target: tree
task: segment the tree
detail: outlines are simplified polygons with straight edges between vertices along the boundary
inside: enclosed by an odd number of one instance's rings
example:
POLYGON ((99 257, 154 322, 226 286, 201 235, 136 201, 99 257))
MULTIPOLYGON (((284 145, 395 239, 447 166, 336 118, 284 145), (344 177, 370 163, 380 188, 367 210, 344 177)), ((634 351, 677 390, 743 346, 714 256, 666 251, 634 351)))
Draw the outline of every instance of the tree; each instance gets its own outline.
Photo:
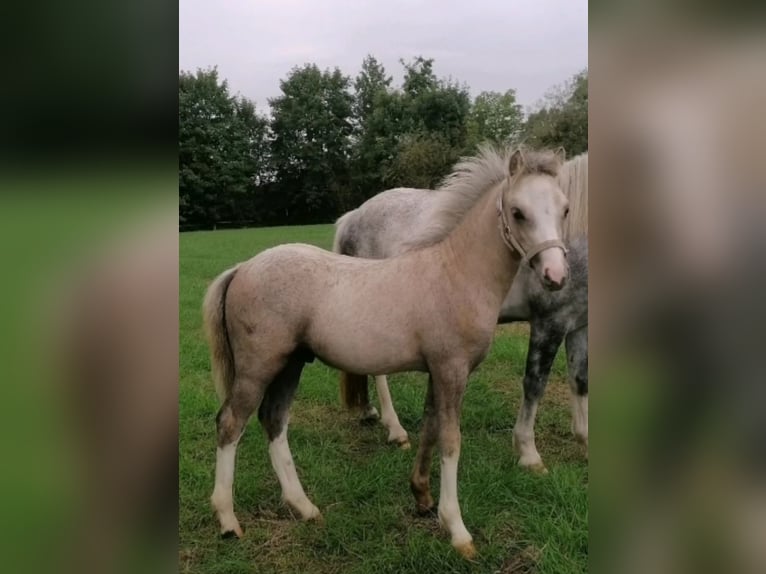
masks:
POLYGON ((458 158, 457 150, 451 146, 445 137, 437 134, 409 134, 403 138, 398 147, 397 154, 386 171, 385 180, 389 187, 401 187, 434 188, 449 171, 449 167, 453 165, 458 158))
POLYGON ((519 140, 523 127, 523 113, 521 107, 517 102, 515 90, 511 89, 503 93, 486 91, 479 94, 474 101, 469 114, 467 132, 468 146, 472 151, 479 144, 483 142, 491 142, 497 144, 511 144, 519 140))
POLYGON ((480 93, 472 102, 467 86, 435 75, 433 60, 421 57, 401 62, 405 72, 401 86, 396 88, 382 64, 368 55, 353 83, 337 69, 321 71, 312 63, 293 69, 280 84, 282 95, 269 101, 272 113, 270 121, 259 115, 251 101, 230 94, 226 81, 219 78, 216 68, 179 73, 179 193, 181 226, 188 227, 211 227, 225 222, 236 224, 268 224, 326 222, 385 189, 398 186, 435 187, 461 155, 475 152, 478 143, 512 144, 521 141, 540 147, 564 146, 571 156, 587 150, 587 69, 566 83, 551 90, 525 123, 514 91, 480 93))
POLYGON ((564 87, 555 88, 546 96, 546 100, 538 109, 528 117, 524 131, 527 143, 534 146, 543 147, 554 147, 563 146, 569 156, 575 156, 588 150, 588 74, 585 70, 575 75, 564 87))
POLYGON ((383 166, 390 162, 396 152, 397 140, 396 136, 398 119, 396 111, 395 95, 390 89, 391 77, 386 75, 384 67, 372 56, 367 56, 363 62, 361 70, 354 82, 353 120, 355 125, 351 165, 352 192, 348 205, 342 205, 343 210, 352 208, 383 189, 383 166))
POLYGON ((350 79, 337 70, 321 72, 315 64, 292 69, 287 79, 280 82, 282 95, 269 101, 272 111, 271 129, 273 134, 271 153, 273 167, 276 173, 276 191, 273 197, 279 210, 293 222, 319 222, 331 220, 345 202, 350 189, 349 177, 352 125, 351 121, 352 99, 349 90, 350 79))
POLYGON ((242 218, 254 196, 256 177, 264 168, 263 159, 266 152, 267 122, 257 114, 253 103, 230 95, 226 81, 219 81, 217 69, 199 70, 194 74, 182 71, 179 75, 179 213, 181 225, 212 226, 221 221, 234 221, 242 218))
POLYGON ((461 150, 466 146, 467 120, 470 108, 470 98, 467 87, 448 80, 437 79, 433 71, 433 60, 417 57, 412 63, 401 61, 405 69, 403 85, 404 127, 408 133, 439 135, 445 137, 450 146, 461 150))
POLYGON ((386 75, 384 67, 372 55, 367 55, 363 61, 361 70, 354 82, 354 91, 353 114, 359 130, 362 134, 375 109, 375 100, 382 94, 389 92, 392 78, 386 75))

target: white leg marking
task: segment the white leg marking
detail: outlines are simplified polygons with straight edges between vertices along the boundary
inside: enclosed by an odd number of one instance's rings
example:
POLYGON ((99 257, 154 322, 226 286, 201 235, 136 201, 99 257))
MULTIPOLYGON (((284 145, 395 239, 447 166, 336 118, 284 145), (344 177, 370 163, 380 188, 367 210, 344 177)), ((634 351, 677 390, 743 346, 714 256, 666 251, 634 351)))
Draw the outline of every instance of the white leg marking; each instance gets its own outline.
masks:
POLYGON ((440 523, 450 532, 452 545, 469 558, 473 553, 472 539, 463 522, 458 500, 457 487, 457 471, 460 450, 456 449, 450 456, 441 456, 441 479, 438 512, 440 523))
POLYGON ((303 489, 297 474, 287 439, 287 423, 281 432, 269 445, 269 451, 272 464, 281 486, 284 500, 306 520, 322 517, 319 510, 308 498, 303 489))
POLYGON ((410 445, 407 432, 401 425, 393 406, 386 375, 380 375, 375 377, 376 387, 381 407, 381 422, 389 431, 388 441, 397 443, 404 449, 410 448, 410 445))
POLYGON ((514 429, 513 436, 514 447, 519 455, 519 465, 537 472, 547 472, 544 466, 540 455, 536 447, 535 440, 534 425, 538 403, 534 402, 528 405, 526 401, 522 397, 520 409, 514 429))
POLYGON ((572 393, 571 397, 572 417, 572 431, 576 438, 585 445, 586 450, 588 445, 588 395, 583 396, 572 393))
POLYGON ((239 439, 236 441, 223 447, 217 447, 215 487, 211 499, 211 503, 219 519, 222 534, 233 532, 240 538, 243 533, 234 512, 232 491, 235 466, 236 450, 239 439))

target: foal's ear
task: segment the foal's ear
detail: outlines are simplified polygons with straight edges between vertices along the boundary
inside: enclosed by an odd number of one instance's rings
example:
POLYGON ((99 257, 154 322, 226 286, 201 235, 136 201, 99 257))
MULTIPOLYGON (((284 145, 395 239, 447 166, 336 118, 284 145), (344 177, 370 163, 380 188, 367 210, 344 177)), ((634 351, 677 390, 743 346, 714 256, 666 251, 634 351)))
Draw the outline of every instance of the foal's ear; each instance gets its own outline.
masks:
POLYGON ((509 173, 512 177, 516 175, 524 168, 525 164, 523 153, 520 149, 516 149, 513 153, 510 158, 509 165, 509 173))
POLYGON ((562 164, 566 161, 566 152, 564 148, 565 147, 558 147, 554 152, 554 154, 558 161, 562 164))

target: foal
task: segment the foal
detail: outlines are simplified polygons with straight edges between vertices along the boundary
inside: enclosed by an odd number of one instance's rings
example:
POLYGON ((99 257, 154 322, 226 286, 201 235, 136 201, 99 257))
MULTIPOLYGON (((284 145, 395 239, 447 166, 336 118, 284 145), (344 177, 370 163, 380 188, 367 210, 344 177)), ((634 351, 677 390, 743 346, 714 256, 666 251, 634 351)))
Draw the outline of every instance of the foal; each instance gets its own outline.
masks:
POLYGON ((433 448, 439 443, 442 470, 438 517, 450 534, 452 545, 466 558, 475 554, 472 538, 463 523, 457 496, 457 468, 461 445, 459 418, 467 377, 488 353, 501 304, 523 259, 539 255, 539 273, 552 288, 562 287, 569 273, 561 236, 567 202, 555 178, 563 159, 554 152, 523 153, 518 150, 509 158, 507 179, 487 186, 480 177, 461 194, 450 194, 441 207, 438 219, 417 238, 423 247, 391 259, 368 260, 339 255, 309 245, 291 244, 271 248, 221 274, 209 287, 203 305, 204 322, 211 351, 214 380, 223 404, 217 416, 218 441, 215 486, 211 501, 219 519, 222 534, 243 535, 233 509, 232 493, 236 448, 250 416, 256 411, 268 437, 271 461, 282 488, 284 500, 305 519, 320 518, 319 509, 307 498, 298 477, 287 441, 288 412, 305 363, 317 357, 328 365, 353 373, 382 374, 416 370, 430 373, 420 445, 410 483, 420 509, 433 509, 429 476, 433 448))

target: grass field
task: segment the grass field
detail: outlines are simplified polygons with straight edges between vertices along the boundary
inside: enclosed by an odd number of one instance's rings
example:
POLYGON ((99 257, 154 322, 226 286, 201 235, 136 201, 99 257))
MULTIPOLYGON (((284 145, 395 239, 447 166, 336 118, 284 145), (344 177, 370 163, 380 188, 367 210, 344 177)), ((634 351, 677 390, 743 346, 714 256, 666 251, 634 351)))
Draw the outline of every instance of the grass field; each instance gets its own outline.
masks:
MULTIPOLYGON (((561 354, 557 359, 546 396, 538 412, 537 445, 551 474, 539 477, 518 469, 510 440, 519 402, 527 342, 527 325, 499 327, 490 355, 469 380, 461 422, 463 437, 459 474, 459 494, 465 524, 473 535, 478 552, 476 562, 466 562, 457 555, 434 517, 418 517, 409 487, 409 476, 418 442, 426 380, 424 374, 391 376, 391 391, 402 425, 408 430, 414 449, 405 452, 387 444, 383 426, 363 426, 340 406, 336 371, 316 362, 306 367, 291 413, 289 438, 296 465, 306 492, 326 518, 323 524, 296 521, 281 501, 279 485, 269 462, 266 438, 254 416, 239 446, 235 484, 235 510, 245 532, 243 540, 221 540, 208 500, 212 490, 215 458, 215 418, 218 406, 210 375, 208 352, 202 332, 200 307, 206 285, 222 270, 271 246, 288 242, 306 242, 329 248, 332 240, 332 225, 312 226, 186 233, 180 237, 180 519, 180 572, 198 573, 415 573, 478 572, 567 574, 587 571, 588 545, 588 468, 582 452, 569 433, 568 389, 564 379, 565 367, 561 354)), ((437 501, 439 462, 435 459, 432 471, 432 491, 437 501)))

